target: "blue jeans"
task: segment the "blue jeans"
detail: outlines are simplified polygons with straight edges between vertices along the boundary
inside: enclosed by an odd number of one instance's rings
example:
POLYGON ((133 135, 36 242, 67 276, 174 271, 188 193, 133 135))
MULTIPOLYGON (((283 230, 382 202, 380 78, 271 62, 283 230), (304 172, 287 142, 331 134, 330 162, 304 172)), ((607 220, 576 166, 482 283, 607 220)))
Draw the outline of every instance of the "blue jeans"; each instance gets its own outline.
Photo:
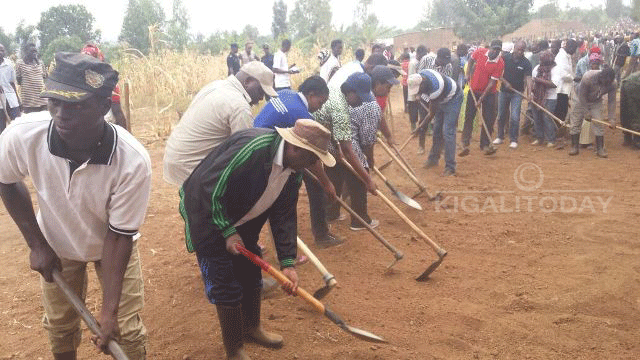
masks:
POLYGON ((428 159, 428 163, 437 163, 444 146, 445 160, 445 168, 455 172, 456 166, 455 154, 456 146, 456 141, 457 123, 463 99, 463 91, 458 91, 454 97, 444 104, 439 105, 433 121, 433 144, 428 159))
MULTIPOLYGON (((534 106, 533 111, 534 122, 536 134, 537 139, 541 142, 545 140, 551 143, 555 142, 556 138, 556 127, 552 118, 538 107, 534 106)), ((546 99, 544 103, 544 107, 549 111, 553 113, 555 109, 557 101, 556 99, 546 99)))
POLYGON ((500 91, 499 95, 498 112, 499 116, 498 121, 498 138, 503 139, 505 138, 505 127, 507 120, 507 116, 509 116, 509 134, 511 142, 517 142, 519 133, 519 124, 522 99, 521 95, 514 92, 512 93, 504 91, 500 91))

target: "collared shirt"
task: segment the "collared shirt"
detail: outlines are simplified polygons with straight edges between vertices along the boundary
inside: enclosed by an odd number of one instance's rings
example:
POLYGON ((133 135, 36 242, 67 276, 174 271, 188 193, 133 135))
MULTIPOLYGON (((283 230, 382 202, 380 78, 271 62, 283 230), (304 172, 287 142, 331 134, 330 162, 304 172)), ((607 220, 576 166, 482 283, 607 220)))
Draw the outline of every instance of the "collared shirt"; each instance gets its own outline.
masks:
MULTIPOLYGON (((278 50, 274 55, 273 64, 273 69, 278 69, 284 71, 289 71, 288 61, 286 55, 282 50, 278 50)), ((274 73, 274 87, 277 88, 291 87, 290 74, 286 73, 274 73)))
POLYGON ((472 53, 472 58, 475 62, 475 68, 470 81, 470 88, 475 92, 483 92, 488 85, 491 79, 496 80, 496 84, 489 91, 489 93, 495 93, 497 88, 497 82, 503 74, 504 68, 504 61, 499 55, 495 60, 490 60, 487 55, 489 50, 485 48, 479 48, 472 53))
POLYGON ((313 119, 313 116, 309 113, 307 100, 303 94, 290 90, 287 89, 278 91, 278 97, 271 98, 256 117, 254 121, 254 127, 267 128, 275 129, 275 127, 284 128, 293 127, 298 119, 313 119))
MULTIPOLYGON (((509 82, 513 88, 521 92, 524 92, 525 86, 525 77, 531 77, 532 73, 532 67, 530 61, 526 58, 524 56, 518 60, 515 60, 512 53, 508 53, 503 56, 504 63, 505 65, 503 78, 509 82)), ((511 93, 514 92, 505 86, 502 86, 501 91, 511 93)))
POLYGON ((272 169, 270 173, 267 185, 265 190, 261 196, 248 213, 233 225, 237 227, 259 216, 271 207, 282 191, 290 176, 294 171, 289 168, 285 168, 283 165, 284 147, 285 142, 283 139, 280 144, 273 160, 272 169))
POLYGON ((191 173, 196 166, 208 155, 210 151, 236 131, 252 127, 253 122, 250 105, 251 98, 242 85, 235 76, 231 76, 226 79, 215 81, 205 86, 194 98, 167 141, 164 158, 164 181, 177 185, 181 185, 191 173))
POLYGON ((450 77, 452 74, 452 66, 450 62, 443 66, 435 64, 436 56, 434 55, 427 55, 422 58, 418 67, 418 71, 423 71, 421 70, 429 69, 437 71, 441 74, 450 77))
POLYGON ((319 75, 328 83, 330 79, 334 70, 340 68, 341 65, 339 60, 335 55, 331 54, 331 55, 327 61, 321 66, 319 75))
POLYGON ((101 259, 104 241, 109 229, 121 235, 134 236, 144 221, 151 184, 151 163, 147 151, 133 136, 121 127, 105 124, 105 132, 98 146, 88 161, 78 164, 70 160, 65 146, 53 125, 53 121, 38 115, 15 119, 0 136, 0 182, 6 184, 17 183, 29 175, 37 194, 39 211, 37 217, 38 224, 46 240, 59 257, 79 261, 96 261, 101 259))
POLYGON ((333 142, 330 142, 328 150, 334 156, 338 154, 335 142, 346 141, 350 141, 352 138, 350 120, 349 107, 345 97, 339 86, 329 86, 329 95, 328 99, 319 110, 314 113, 314 119, 331 131, 332 138, 333 142))
POLYGON ((604 95, 607 94, 608 106, 608 119, 611 120, 615 119, 616 88, 617 88, 615 81, 607 87, 600 85, 598 81, 598 76, 602 70, 589 70, 583 75, 580 85, 578 96, 579 101, 584 104, 589 103, 596 103, 601 102, 604 95))
MULTIPOLYGON (((8 105, 11 108, 15 108, 19 106, 17 95, 14 89, 11 84, 16 84, 16 74, 13 63, 8 58, 4 58, 0 66, 0 87, 2 88, 3 94, 8 105)), ((0 108, 4 108, 5 101, 0 101, 0 108)))
POLYGON ((558 93, 563 94, 570 94, 572 87, 574 75, 572 61, 571 56, 562 48, 561 48, 555 58, 555 62, 560 71, 561 77, 563 81, 561 85, 558 90, 558 93))
POLYGON ((228 76, 234 75, 239 71, 240 67, 240 60, 237 54, 230 53, 227 58, 228 76))
POLYGON ((378 130, 382 115, 382 111, 377 101, 364 102, 361 106, 355 107, 349 107, 352 133, 352 146, 354 151, 364 168, 370 168, 366 156, 362 148, 372 146, 377 140, 376 134, 378 130))
POLYGON ((22 104, 25 107, 38 107, 47 105, 47 99, 41 98, 39 96, 44 87, 44 80, 48 74, 43 63, 39 61, 37 61, 31 64, 27 64, 21 59, 19 59, 16 64, 16 74, 17 78, 21 78, 20 88, 22 104))

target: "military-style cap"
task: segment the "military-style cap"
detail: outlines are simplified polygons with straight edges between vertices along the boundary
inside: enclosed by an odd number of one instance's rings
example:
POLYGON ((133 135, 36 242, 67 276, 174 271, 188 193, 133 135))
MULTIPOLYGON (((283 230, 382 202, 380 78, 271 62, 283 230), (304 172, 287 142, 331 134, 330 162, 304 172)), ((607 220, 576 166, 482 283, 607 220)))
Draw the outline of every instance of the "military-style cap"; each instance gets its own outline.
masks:
POLYGON ((65 52, 58 52, 55 56, 55 66, 53 70, 45 81, 45 87, 39 96, 45 98, 52 98, 68 102, 81 102, 95 95, 103 97, 110 97, 114 88, 118 81, 118 72, 113 69, 110 65, 86 54, 65 52))

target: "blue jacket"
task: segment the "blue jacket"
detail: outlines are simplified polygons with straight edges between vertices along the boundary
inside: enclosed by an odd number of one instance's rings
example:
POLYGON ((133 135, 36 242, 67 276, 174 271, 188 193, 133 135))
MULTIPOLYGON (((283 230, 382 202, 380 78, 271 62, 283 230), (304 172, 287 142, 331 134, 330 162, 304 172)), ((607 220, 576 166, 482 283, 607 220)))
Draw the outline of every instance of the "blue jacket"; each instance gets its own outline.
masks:
POLYGON ((274 127, 284 128, 293 127, 295 123, 298 119, 313 119, 313 117, 309 112, 307 106, 298 92, 286 89, 277 92, 279 96, 270 100, 256 117, 254 121, 254 127, 259 128, 269 128, 274 129, 274 127))

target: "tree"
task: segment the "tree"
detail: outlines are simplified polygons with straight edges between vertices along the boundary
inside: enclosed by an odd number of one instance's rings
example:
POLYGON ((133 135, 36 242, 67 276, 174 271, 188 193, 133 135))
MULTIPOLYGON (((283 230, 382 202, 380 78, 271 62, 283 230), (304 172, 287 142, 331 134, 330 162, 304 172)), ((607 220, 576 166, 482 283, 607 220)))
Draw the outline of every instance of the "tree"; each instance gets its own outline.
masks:
MULTIPOLYGON (((93 30, 94 18, 92 14, 82 5, 58 5, 50 8, 41 14, 40 22, 38 23, 37 28, 40 32, 40 43, 41 48, 44 52, 48 51, 48 45, 58 38, 74 36, 80 39, 83 43, 93 40, 97 41, 100 37, 100 33, 93 30)), ((81 48, 74 50, 78 52, 81 48)))
POLYGON ((640 0, 633 0, 632 4, 631 13, 631 17, 636 21, 640 21, 640 0))
POLYGON ((329 0, 296 0, 294 9, 289 18, 289 23, 295 39, 301 39, 313 35, 318 35, 318 33, 327 32, 331 31, 331 21, 332 15, 329 0))
POLYGON ((191 39, 189 32, 189 15, 181 0, 174 0, 172 10, 172 18, 169 24, 168 35, 173 47, 181 51, 185 49, 191 39))
POLYGON ((241 37, 246 41, 250 41, 248 40, 255 42, 257 39, 259 35, 259 31, 257 27, 249 24, 247 24, 244 28, 241 34, 241 37))
POLYGON ((68 36, 64 35, 57 38, 50 42, 45 50, 41 54, 41 60, 46 64, 50 64, 54 58, 55 54, 60 51, 73 52, 79 52, 82 48, 85 43, 79 36, 75 35, 68 36))
POLYGON ((151 46, 149 37, 150 33, 150 28, 155 29, 161 29, 165 21, 165 15, 163 10, 159 3, 155 0, 129 0, 120 35, 118 40, 125 41, 131 46, 146 54, 148 53, 151 46))
POLYGON ((2 27, 0 27, 0 44, 1 44, 5 47, 6 55, 7 56, 14 53, 15 51, 13 37, 11 34, 5 33, 2 27))
POLYGON ((286 34, 288 29, 287 18, 287 7, 286 3, 282 0, 274 1, 273 9, 273 13, 272 30, 273 38, 276 39, 281 35, 286 34))
POLYGON ((537 12, 533 14, 533 17, 541 19, 545 19, 550 18, 555 19, 559 18, 561 14, 561 10, 558 5, 557 1, 552 1, 540 7, 537 12))
POLYGON ((622 3, 622 0, 606 0, 606 12, 609 18, 616 19, 622 16, 624 9, 624 7, 622 3))
POLYGON ((427 12, 427 17, 420 23, 429 27, 443 26, 452 27, 458 36, 468 40, 484 40, 499 37, 518 28, 529 20, 529 11, 533 4, 533 0, 435 0, 427 12))
POLYGON ((36 30, 35 26, 31 25, 25 25, 23 20, 21 20, 16 28, 14 36, 15 41, 21 48, 29 42, 36 42, 33 35, 36 30))

